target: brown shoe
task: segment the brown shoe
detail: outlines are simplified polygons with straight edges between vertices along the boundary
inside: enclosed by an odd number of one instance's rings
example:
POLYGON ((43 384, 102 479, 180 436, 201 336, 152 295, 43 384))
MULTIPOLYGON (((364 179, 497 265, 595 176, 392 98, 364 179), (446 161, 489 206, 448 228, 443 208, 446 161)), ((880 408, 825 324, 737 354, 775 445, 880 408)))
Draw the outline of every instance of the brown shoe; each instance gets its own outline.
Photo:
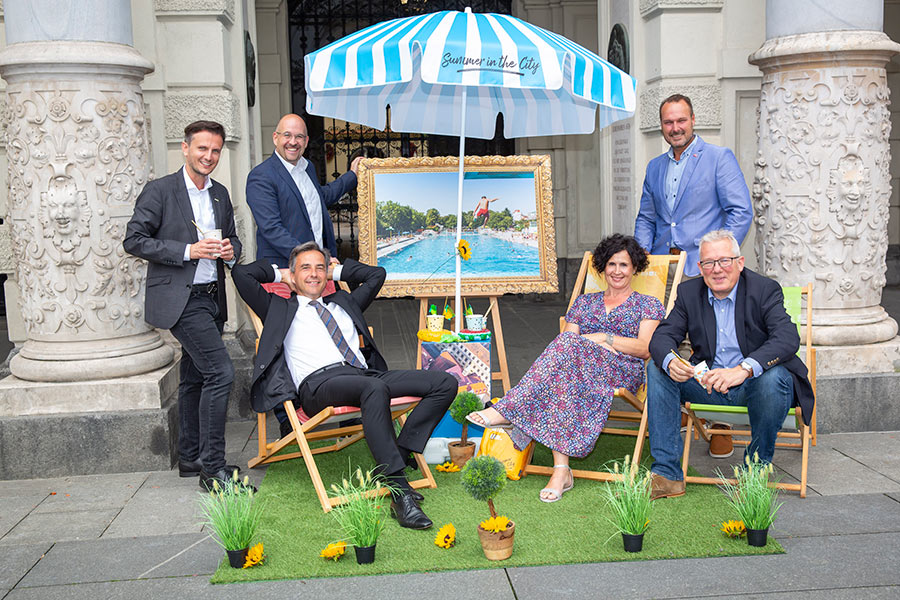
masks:
MULTIPOLYGON (((709 451, 709 455, 714 458, 720 459, 732 456, 734 451, 732 435, 713 434, 710 436, 709 451)), ((731 425, 723 423, 714 423, 710 425, 710 429, 723 430, 732 430, 731 425)))
POLYGON ((651 501, 661 498, 681 496, 685 494, 685 484, 684 480, 678 481, 668 479, 656 473, 651 473, 651 501))

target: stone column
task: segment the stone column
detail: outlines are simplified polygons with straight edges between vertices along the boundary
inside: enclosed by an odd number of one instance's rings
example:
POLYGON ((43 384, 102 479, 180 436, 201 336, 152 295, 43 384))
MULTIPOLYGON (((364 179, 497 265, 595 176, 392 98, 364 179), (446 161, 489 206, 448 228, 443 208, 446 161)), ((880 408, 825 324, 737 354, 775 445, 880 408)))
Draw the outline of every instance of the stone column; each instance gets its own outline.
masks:
MULTIPOLYGON (((759 116, 759 148, 752 191, 757 229, 757 257, 762 272, 788 286, 814 282, 814 344, 828 346, 867 345, 894 339, 899 328, 880 305, 882 289, 885 284, 888 208, 890 194, 889 101, 885 65, 900 48, 881 31, 883 9, 881 0, 776 2, 766 1, 767 42, 748 59, 763 71, 759 116)), ((820 374, 893 370, 893 362, 898 356, 896 344, 877 355, 849 352, 841 359, 835 352, 831 365, 820 349, 820 374)))
POLYGON ((9 171, 9 213, 21 308, 28 339, 9 365, 14 376, 28 381, 63 382, 117 378, 149 372, 171 363, 173 352, 143 320, 145 263, 123 252, 122 241, 138 193, 151 175, 146 118, 140 82, 154 67, 130 46, 132 38, 130 0, 5 0, 4 5, 8 46, 0 54, 0 73, 7 83, 7 98, 1 117, 7 140, 9 171))

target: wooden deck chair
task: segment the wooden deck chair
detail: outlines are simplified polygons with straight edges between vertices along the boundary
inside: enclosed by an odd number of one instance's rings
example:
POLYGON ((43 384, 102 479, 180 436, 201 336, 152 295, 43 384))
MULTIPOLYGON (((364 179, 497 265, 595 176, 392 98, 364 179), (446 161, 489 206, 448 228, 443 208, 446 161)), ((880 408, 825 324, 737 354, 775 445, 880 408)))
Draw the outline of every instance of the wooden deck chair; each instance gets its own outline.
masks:
MULTIPOLYGON (((677 287, 682 280, 687 254, 683 252, 678 255, 649 255, 649 267, 633 277, 632 286, 635 291, 657 297, 665 307, 667 315, 674 305, 677 287), (674 263, 675 267, 670 286, 671 290, 666 299, 666 292, 670 268, 674 263)), ((643 417, 646 394, 646 383, 639 389, 637 394, 633 394, 625 388, 617 388, 614 393, 614 398, 620 398, 629 404, 634 410, 611 410, 602 433, 632 436, 637 438, 632 460, 635 470, 639 464, 646 435, 647 423, 643 417), (637 424, 637 429, 621 427, 611 427, 609 422, 637 424)), ((604 277, 594 269, 592 252, 585 252, 567 308, 567 312, 581 294, 605 290, 607 286, 604 277)), ((574 477, 607 481, 615 478, 607 472, 579 469, 572 469, 574 477)), ((523 474, 534 474, 551 475, 553 470, 549 467, 531 464, 533 449, 533 445, 523 470, 523 474)), ((560 316, 560 333, 566 326, 565 316, 560 316)))
MULTIPOLYGON (((730 434, 735 445, 745 446, 750 443, 750 431, 747 407, 709 404, 685 403, 689 418, 685 435, 682 467, 686 482, 718 485, 721 481, 714 477, 687 476, 691 440, 701 436, 708 442, 713 434, 730 434), (713 429, 709 426, 715 421, 731 423, 735 427, 731 430, 713 429), (691 434, 695 431, 700 435, 691 434)), ((815 446, 815 433, 816 413, 814 404, 809 427, 803 422, 800 406, 791 408, 776 441, 776 448, 792 448, 801 450, 801 475, 799 483, 777 483, 776 488, 798 492, 802 498, 806 497, 809 445, 811 441, 815 446)), ((785 308, 800 331, 801 297, 806 295, 806 326, 805 345, 797 352, 808 368, 810 382, 815 396, 816 390, 816 352, 812 345, 812 297, 813 283, 803 287, 783 287, 785 308)))
MULTIPOLYGON (((267 442, 266 413, 258 413, 258 455, 248 462, 248 467, 253 468, 260 465, 301 457, 304 461, 323 511, 327 513, 334 507, 346 501, 344 497, 329 498, 314 457, 318 454, 337 451, 365 438, 361 425, 334 426, 340 422, 359 416, 360 409, 352 406, 327 407, 310 417, 290 400, 283 404, 292 427, 291 433, 272 442, 267 442), (310 442, 334 439, 334 443, 325 446, 311 447, 310 442), (291 444, 297 444, 299 452, 278 453, 291 444)), ((419 397, 406 396, 391 399, 392 419, 398 420, 401 426, 406 422, 406 416, 420 401, 419 397)), ((422 475, 420 479, 410 481, 410 486, 415 489, 436 487, 435 479, 421 454, 415 454, 415 459, 422 475)), ((262 321, 251 309, 247 307, 257 338, 257 349, 263 326, 262 321)), ((291 293, 285 284, 265 284, 265 289, 288 298, 291 293)))

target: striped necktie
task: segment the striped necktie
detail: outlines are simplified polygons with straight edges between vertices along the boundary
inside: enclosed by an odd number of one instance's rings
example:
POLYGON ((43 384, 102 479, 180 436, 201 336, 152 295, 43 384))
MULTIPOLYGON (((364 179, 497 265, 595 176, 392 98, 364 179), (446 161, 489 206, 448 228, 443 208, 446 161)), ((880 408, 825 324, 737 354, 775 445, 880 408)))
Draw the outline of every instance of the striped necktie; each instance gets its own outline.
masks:
POLYGON ((352 351, 340 330, 337 323, 332 314, 321 302, 313 301, 309 303, 314 307, 325 326, 335 345, 341 354, 345 362, 353 366, 361 369, 365 368, 355 353, 352 351))

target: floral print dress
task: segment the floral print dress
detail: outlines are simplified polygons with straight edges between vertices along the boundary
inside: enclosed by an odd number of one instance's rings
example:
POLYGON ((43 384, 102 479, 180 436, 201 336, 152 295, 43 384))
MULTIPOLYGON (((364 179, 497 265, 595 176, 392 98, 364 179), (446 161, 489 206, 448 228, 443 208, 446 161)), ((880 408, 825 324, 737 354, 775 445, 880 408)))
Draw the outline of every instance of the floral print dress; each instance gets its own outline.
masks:
MULTIPOLYGON (((493 407, 514 425, 510 435, 517 448, 523 449, 532 439, 567 456, 584 457, 590 453, 607 419, 615 389, 623 386, 634 394, 644 381, 644 360, 624 353, 614 353, 578 334, 565 332, 558 335, 547 347, 519 382, 493 407)), ((602 332, 625 337, 637 337, 642 319, 661 320, 664 316, 663 307, 657 298, 634 292, 621 304, 607 313, 603 300, 603 292, 579 296, 566 316, 566 322, 578 325, 582 334, 602 332)))

